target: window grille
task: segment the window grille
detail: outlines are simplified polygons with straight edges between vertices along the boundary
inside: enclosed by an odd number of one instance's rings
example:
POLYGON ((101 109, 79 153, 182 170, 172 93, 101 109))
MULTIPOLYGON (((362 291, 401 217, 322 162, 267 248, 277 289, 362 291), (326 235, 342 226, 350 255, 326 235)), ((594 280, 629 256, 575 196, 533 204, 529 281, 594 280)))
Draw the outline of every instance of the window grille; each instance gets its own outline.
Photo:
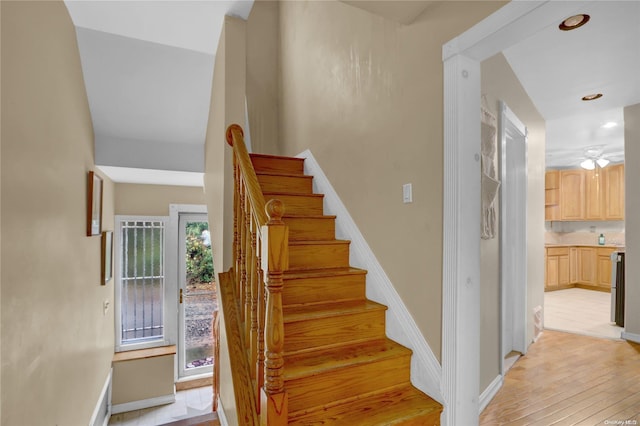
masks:
POLYGON ((121 318, 119 331, 121 344, 125 345, 163 339, 165 330, 163 309, 164 303, 165 271, 164 259, 165 253, 165 222, 156 220, 133 220, 127 219, 119 222, 120 236, 120 308, 121 318))

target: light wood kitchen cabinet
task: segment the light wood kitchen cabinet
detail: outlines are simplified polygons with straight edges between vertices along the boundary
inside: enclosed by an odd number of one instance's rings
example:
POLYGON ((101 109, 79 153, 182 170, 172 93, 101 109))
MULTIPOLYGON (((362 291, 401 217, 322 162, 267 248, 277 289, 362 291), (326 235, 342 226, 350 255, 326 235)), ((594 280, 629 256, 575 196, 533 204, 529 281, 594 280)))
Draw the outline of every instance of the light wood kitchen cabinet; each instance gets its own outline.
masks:
POLYGON ((585 176, 582 170, 560 170, 560 193, 559 197, 560 213, 561 220, 584 220, 585 214, 584 192, 585 188, 585 176))
POLYGON ((612 269, 611 254, 616 250, 613 248, 597 248, 597 269, 598 273, 596 285, 599 287, 610 288, 611 286, 611 275, 612 269))
POLYGON ((578 247, 577 251, 578 261, 578 283, 594 286, 596 282, 596 267, 597 249, 592 247, 578 247))
POLYGON ((578 282, 578 252, 577 247, 569 247, 569 284, 578 282))
POLYGON ((558 256, 551 256, 547 255, 546 262, 546 266, 545 270, 546 278, 545 290, 553 290, 558 289, 558 256))
POLYGON ((598 168, 597 168, 593 170, 586 170, 583 172, 585 176, 584 188, 585 188, 584 196, 585 214, 584 219, 589 220, 602 220, 604 217, 604 200, 602 188, 603 176, 603 170, 598 168))
POLYGON ((609 291, 611 284, 611 263, 610 256, 617 249, 613 247, 587 246, 551 246, 545 248, 545 291, 549 291, 578 286, 600 290, 609 291))
POLYGON ((550 170, 545 173, 545 220, 549 221, 560 220, 560 215, 559 201, 560 195, 560 179, 558 170, 550 170))
POLYGON ((546 262, 545 271, 546 275, 545 290, 553 290, 569 286, 570 282, 570 272, 569 251, 569 247, 554 247, 546 249, 546 262))
POLYGON ((610 166, 604 169, 605 173, 604 174, 604 215, 607 220, 624 220, 625 193, 624 164, 619 164, 610 166))
POLYGON ((592 170, 577 169, 565 170, 548 170, 545 175, 545 221, 588 221, 611 220, 624 220, 624 164, 618 164, 592 170))

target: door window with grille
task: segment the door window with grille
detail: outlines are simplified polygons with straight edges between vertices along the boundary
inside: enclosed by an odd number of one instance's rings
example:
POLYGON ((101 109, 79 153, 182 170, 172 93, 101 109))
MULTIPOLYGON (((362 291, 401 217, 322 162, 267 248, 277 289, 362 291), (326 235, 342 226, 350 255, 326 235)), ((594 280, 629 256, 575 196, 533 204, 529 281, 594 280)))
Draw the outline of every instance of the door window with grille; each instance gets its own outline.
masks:
POLYGON ((117 216, 116 221, 116 247, 117 251, 116 284, 116 350, 126 350, 157 346, 165 344, 166 327, 165 320, 165 239, 166 217, 129 217, 117 216))

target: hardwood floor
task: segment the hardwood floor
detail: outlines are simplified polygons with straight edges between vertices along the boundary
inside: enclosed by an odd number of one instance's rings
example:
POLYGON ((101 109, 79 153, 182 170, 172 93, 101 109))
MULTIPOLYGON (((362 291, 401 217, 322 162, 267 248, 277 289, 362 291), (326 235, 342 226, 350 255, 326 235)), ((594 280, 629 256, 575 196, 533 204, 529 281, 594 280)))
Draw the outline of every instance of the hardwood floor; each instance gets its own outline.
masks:
POLYGON ((615 425, 640 425, 640 345, 631 343, 545 330, 539 341, 531 346, 527 355, 520 358, 506 376, 504 385, 482 414, 480 420, 480 425, 615 425))

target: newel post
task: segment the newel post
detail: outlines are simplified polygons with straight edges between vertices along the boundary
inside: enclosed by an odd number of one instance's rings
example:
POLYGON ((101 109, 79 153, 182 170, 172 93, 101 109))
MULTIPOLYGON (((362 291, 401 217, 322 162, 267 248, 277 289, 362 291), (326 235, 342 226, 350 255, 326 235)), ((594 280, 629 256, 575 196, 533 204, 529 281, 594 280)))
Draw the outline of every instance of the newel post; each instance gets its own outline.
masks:
POLYGON ((265 376, 264 384, 261 394, 261 424, 272 426, 286 425, 288 421, 288 397, 284 387, 284 360, 283 356, 284 348, 284 330, 282 304, 283 272, 288 269, 288 227, 281 221, 284 213, 284 204, 279 200, 270 200, 265 207, 269 220, 266 226, 262 226, 262 267, 266 276, 266 295, 265 344, 265 376))

